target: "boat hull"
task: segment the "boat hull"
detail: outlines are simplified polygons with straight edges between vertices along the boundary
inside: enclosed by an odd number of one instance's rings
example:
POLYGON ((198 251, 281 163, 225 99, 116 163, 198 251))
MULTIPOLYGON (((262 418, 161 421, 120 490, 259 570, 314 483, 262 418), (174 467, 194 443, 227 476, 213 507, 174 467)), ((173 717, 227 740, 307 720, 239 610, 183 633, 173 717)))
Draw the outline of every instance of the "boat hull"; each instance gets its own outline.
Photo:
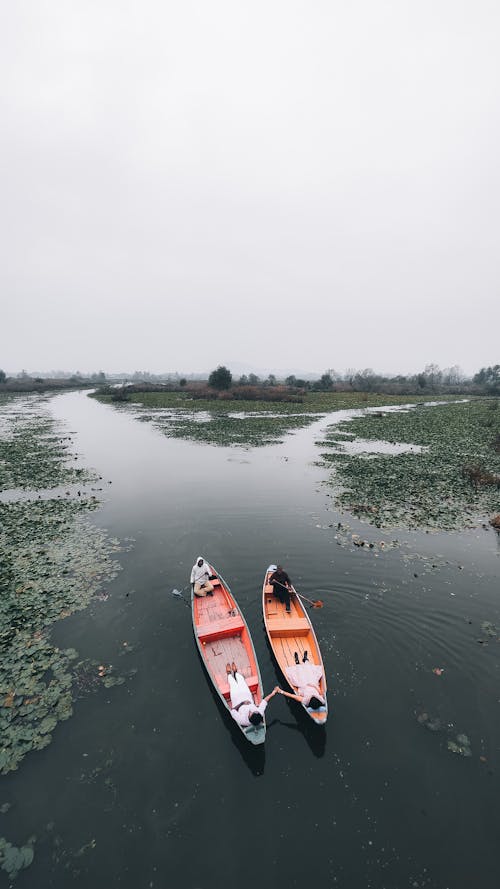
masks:
MULTIPOLYGON (((293 586, 290 598, 290 613, 286 612, 285 605, 278 600, 274 594, 273 588, 268 582, 269 578, 276 566, 271 564, 265 572, 262 594, 263 612, 264 622, 269 643, 287 686, 292 693, 297 694, 298 689, 288 680, 286 669, 295 665, 294 652, 298 652, 300 661, 307 650, 309 662, 322 666, 322 677, 319 683, 319 689, 325 701, 327 692, 325 671, 319 645, 310 618, 304 605, 293 586)), ((301 704, 308 716, 318 725, 323 725, 327 722, 328 708, 327 702, 324 707, 315 710, 301 704)))
MULTIPOLYGON (((210 582, 214 585, 213 596, 197 597, 192 591, 191 598, 193 629, 198 649, 205 668, 224 707, 230 712, 231 706, 226 664, 234 662, 245 679, 253 695, 255 703, 259 706, 263 697, 262 681, 253 643, 246 621, 228 585, 216 570, 210 565, 214 579, 210 582)), ((265 718, 259 726, 242 727, 235 721, 245 738, 253 745, 264 744, 266 732, 265 718)))

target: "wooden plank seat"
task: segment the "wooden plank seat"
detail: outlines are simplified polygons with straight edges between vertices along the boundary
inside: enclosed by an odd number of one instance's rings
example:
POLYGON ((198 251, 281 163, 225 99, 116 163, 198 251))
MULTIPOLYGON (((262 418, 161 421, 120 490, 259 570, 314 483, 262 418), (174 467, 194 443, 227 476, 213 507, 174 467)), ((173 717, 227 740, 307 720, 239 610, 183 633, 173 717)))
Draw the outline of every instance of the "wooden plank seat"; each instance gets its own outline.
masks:
POLYGON ((241 617, 237 615, 233 617, 226 617, 222 619, 212 621, 197 627, 197 634, 200 641, 207 641, 223 637, 241 634, 245 626, 241 617))
POLYGON ((310 627, 307 620, 303 618, 292 618, 286 619, 278 618, 273 620, 272 616, 269 620, 268 627, 270 635, 275 636, 298 636, 308 634, 310 627))

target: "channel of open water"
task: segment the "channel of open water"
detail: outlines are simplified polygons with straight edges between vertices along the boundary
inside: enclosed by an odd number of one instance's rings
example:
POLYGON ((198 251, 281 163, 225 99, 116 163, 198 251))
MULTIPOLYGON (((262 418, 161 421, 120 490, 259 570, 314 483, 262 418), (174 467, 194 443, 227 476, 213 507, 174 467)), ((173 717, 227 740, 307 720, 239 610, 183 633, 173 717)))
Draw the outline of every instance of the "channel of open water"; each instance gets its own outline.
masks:
POLYGON ((123 569, 106 590, 108 598, 57 624, 51 636, 59 645, 136 672, 123 686, 100 690, 75 704, 73 718, 57 726, 51 746, 24 759, 19 771, 3 778, 1 798, 12 804, 0 831, 19 844, 30 834, 37 834, 35 862, 17 877, 16 886, 146 889, 218 889, 231 886, 336 887, 372 889, 413 887, 494 889, 498 886, 500 738, 500 641, 492 628, 500 627, 500 553, 497 534, 480 526, 461 534, 377 530, 335 510, 316 442, 332 416, 287 436, 283 444, 256 449, 224 448, 166 438, 148 423, 139 423, 125 410, 102 405, 81 394, 64 394, 51 400, 53 413, 72 432, 82 461, 103 476, 103 505, 90 519, 118 539, 134 538, 133 548, 118 557, 123 569), (224 575, 244 612, 253 636, 266 692, 280 681, 267 645, 261 614, 261 585, 266 565, 280 560, 301 592, 325 606, 311 611, 328 675, 330 713, 326 731, 315 727, 295 704, 276 696, 267 709, 268 734, 264 748, 251 748, 220 708, 197 655, 188 605, 171 593, 177 587, 189 599, 189 573, 195 557, 201 553, 224 575))

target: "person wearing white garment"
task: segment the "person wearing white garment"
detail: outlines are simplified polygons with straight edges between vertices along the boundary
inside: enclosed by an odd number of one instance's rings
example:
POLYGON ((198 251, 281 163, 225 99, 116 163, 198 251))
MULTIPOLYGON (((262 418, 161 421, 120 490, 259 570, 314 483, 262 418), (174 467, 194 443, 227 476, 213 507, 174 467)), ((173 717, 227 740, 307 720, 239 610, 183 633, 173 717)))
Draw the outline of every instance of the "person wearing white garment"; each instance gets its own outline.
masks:
POLYGON ((203 597, 207 595, 212 595, 214 587, 210 582, 211 572, 211 568, 205 561, 202 556, 199 556, 193 566, 191 573, 191 583, 195 595, 199 597, 203 597))
POLYGON ((323 670, 321 666, 314 664, 309 661, 307 651, 305 651, 301 663, 297 652, 294 652, 295 666, 287 667, 285 671, 288 679, 292 685, 297 688, 297 693, 293 694, 279 689, 279 693, 291 699, 295 700, 312 709, 316 709, 325 705, 326 701, 319 688, 319 683, 323 676, 323 670))
POLYGON ((240 726, 245 727, 252 725, 256 726, 263 722, 264 714, 266 708, 269 700, 277 693, 278 687, 276 686, 271 693, 264 697, 260 704, 257 706, 254 701, 253 695, 247 684, 245 679, 242 674, 238 672, 236 665, 227 663, 226 668, 230 692, 231 704, 231 714, 233 718, 240 726))

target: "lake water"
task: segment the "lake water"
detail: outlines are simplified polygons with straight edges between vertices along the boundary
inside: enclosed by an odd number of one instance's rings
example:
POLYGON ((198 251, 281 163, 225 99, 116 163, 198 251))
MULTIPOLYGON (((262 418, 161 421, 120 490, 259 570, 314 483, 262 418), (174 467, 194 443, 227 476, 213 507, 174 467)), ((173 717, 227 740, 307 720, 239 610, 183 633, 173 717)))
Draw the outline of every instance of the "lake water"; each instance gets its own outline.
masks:
POLYGON ((18 771, 3 778, 0 802, 12 803, 0 832, 19 845, 31 834, 37 835, 34 863, 17 877, 16 887, 143 889, 219 889, 226 886, 337 887, 355 889, 403 889, 411 887, 496 889, 498 885, 500 738, 500 564, 499 536, 481 527, 459 534, 377 530, 335 510, 325 469, 314 465, 320 450, 314 443, 332 417, 289 435, 283 444, 259 449, 220 448, 166 438, 149 423, 139 423, 125 410, 102 405, 81 394, 64 394, 51 400, 52 412, 72 431, 80 458, 103 477, 104 504, 90 519, 118 539, 134 538, 133 548, 119 556, 123 570, 107 589, 108 598, 56 625, 51 636, 60 646, 137 673, 122 686, 98 692, 75 703, 73 718, 57 727, 51 746, 26 758, 18 771), (171 593, 177 587, 189 599, 189 574, 195 558, 200 552, 223 574, 240 604, 252 633, 266 693, 280 680, 267 645, 261 614, 261 585, 267 564, 280 561, 305 596, 322 599, 325 607, 310 611, 328 672, 330 714, 325 731, 313 725, 296 704, 276 696, 267 710, 268 731, 264 748, 251 748, 217 702, 197 654, 188 606, 171 593))

